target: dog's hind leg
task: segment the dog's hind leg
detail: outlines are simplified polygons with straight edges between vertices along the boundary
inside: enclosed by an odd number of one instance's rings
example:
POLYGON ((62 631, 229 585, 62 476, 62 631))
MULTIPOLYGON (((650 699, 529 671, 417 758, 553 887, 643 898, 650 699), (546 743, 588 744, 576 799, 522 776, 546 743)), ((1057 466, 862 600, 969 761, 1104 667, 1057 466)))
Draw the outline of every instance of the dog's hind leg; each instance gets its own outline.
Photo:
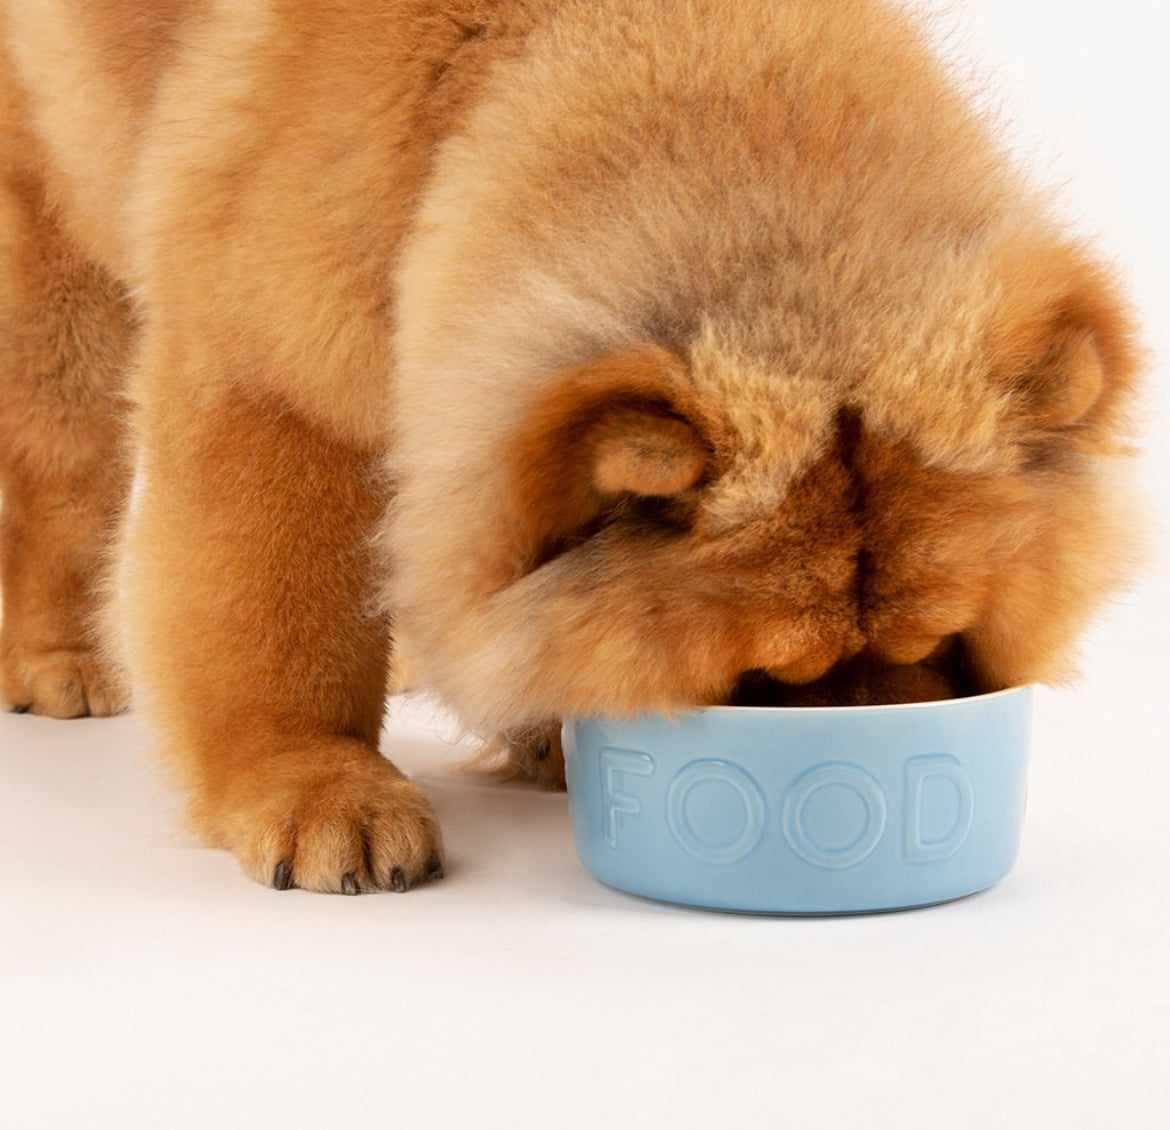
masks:
POLYGON ((3 621, 0 630, 0 697, 8 708, 63 717, 117 713, 126 705, 126 689, 104 657, 94 627, 104 588, 103 572, 112 531, 130 486, 130 461, 124 443, 125 422, 120 390, 133 331, 129 300, 109 274, 86 259, 60 230, 34 169, 22 166, 7 143, 0 176, 0 547, 2 557, 3 621))

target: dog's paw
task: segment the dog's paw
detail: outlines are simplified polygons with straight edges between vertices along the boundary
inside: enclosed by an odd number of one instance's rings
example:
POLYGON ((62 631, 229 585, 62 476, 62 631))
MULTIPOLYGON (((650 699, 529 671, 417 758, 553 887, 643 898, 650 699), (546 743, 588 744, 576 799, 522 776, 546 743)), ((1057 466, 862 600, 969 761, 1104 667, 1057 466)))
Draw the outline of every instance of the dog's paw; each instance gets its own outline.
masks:
POLYGON ((471 767, 505 782, 529 782, 549 790, 565 790, 565 768, 561 740, 560 723, 512 732, 498 736, 487 743, 483 751, 472 760, 471 767))
POLYGON ((29 712, 60 718, 115 715, 125 710, 129 701, 129 693, 123 679, 92 651, 80 649, 39 652, 16 652, 5 657, 3 672, 3 694, 9 709, 21 713, 29 712))
POLYGON ((237 796, 219 816, 228 833, 219 837, 235 853, 246 873, 261 883, 283 890, 293 888, 347 894, 384 890, 403 892, 420 883, 443 877, 441 835, 427 795, 386 760, 366 752, 360 759, 346 760, 326 770, 300 767, 295 755, 257 776, 245 797, 237 796))

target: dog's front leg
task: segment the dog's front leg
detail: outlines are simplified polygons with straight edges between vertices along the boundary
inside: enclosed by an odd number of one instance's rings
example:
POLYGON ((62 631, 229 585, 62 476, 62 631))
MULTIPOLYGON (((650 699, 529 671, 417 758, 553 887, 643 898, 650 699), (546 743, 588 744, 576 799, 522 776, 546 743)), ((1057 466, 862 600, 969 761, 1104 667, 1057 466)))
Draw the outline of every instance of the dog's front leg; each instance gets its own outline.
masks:
POLYGON ((263 883, 325 891, 398 890, 441 874, 439 831, 425 794, 378 752, 389 647, 388 622, 374 607, 370 532, 384 504, 379 453, 336 438, 275 399, 168 382, 164 393, 143 396, 144 495, 127 532, 125 582, 146 707, 160 729, 165 752, 188 792, 193 823, 213 843, 233 850, 247 873, 263 883))

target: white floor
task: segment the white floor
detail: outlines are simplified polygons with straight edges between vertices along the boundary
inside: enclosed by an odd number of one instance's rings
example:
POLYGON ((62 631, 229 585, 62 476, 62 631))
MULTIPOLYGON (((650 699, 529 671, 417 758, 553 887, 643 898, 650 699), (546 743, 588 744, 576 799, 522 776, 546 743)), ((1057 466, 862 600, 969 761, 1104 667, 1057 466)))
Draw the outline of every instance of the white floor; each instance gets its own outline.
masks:
MULTIPOLYGON (((684 911, 623 896, 594 883, 574 860, 564 797, 488 786, 452 771, 451 725, 429 702, 393 703, 384 748, 430 789, 447 830, 449 877, 408 894, 350 899, 266 890, 245 880, 229 857, 183 843, 149 763, 147 739, 133 718, 67 723, 0 715, 0 1126, 17 1130, 114 1128, 533 1127, 775 1126, 1161 1128, 1170 1120, 1170 661, 1170 571, 1164 551, 1143 583, 1091 638, 1078 690, 1040 694, 1027 826, 1020 862, 1005 882, 984 895, 924 911, 849 919, 767 919, 684 911)), ((1132 268, 1154 348, 1167 356, 1170 246, 1163 153, 1170 102, 1157 0, 1067 1, 1052 25, 1016 0, 968 0, 959 8, 976 54, 1000 67, 1024 137, 1042 137, 1055 174, 1075 178, 1069 199, 1132 268)), ((1169 519, 1166 363, 1156 370, 1146 467, 1157 513, 1169 519)))

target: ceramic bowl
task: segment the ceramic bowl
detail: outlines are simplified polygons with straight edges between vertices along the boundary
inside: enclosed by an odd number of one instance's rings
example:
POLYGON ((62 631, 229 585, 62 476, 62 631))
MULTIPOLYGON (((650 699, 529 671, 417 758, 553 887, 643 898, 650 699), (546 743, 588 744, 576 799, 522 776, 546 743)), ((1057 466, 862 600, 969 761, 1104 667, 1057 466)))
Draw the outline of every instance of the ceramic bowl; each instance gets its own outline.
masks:
POLYGON ((606 885, 657 900, 732 911, 787 914, 844 914, 907 908, 948 901, 988 887, 1007 875, 1016 859, 1024 812, 1031 723, 1031 690, 1020 688, 986 695, 906 705, 845 707, 713 707, 669 719, 648 716, 633 720, 586 719, 566 721, 563 734, 570 809, 578 854, 585 867, 606 885))

